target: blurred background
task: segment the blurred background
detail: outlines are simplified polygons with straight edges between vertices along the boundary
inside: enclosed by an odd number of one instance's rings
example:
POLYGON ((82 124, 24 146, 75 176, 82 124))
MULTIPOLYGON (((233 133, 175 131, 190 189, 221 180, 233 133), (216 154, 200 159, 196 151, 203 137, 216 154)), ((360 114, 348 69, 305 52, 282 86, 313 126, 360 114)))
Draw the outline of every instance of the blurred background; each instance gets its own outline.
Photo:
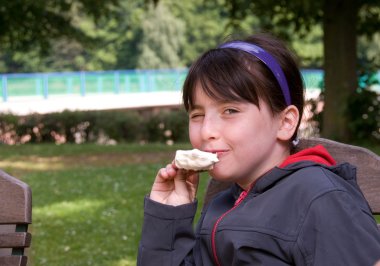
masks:
MULTIPOLYGON (((284 40, 298 56, 306 88, 305 116, 300 131, 302 137, 320 136, 369 148, 380 155, 380 0, 326 1, 295 0, 283 1, 257 0, 109 0, 76 0, 40 1, 21 0, 17 1, 1 1, 0 6, 0 168, 29 184, 33 193, 33 223, 30 228, 33 235, 32 245, 28 252, 30 265, 135 265, 141 227, 143 197, 149 190, 157 169, 171 160, 176 149, 189 147, 187 135, 187 116, 181 106, 181 88, 189 66, 204 51, 214 47, 231 36, 237 37, 265 31, 270 32, 284 40)), ((202 180, 199 198, 202 204, 202 191, 208 183, 206 175, 202 180)))

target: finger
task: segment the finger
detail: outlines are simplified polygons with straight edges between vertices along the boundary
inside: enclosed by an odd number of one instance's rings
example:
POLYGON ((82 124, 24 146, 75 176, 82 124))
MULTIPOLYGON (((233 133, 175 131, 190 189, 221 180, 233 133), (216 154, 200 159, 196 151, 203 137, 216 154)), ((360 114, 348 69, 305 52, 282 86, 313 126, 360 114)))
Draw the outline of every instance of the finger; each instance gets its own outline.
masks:
POLYGON ((161 168, 158 172, 156 178, 156 180, 166 180, 174 178, 176 174, 176 170, 170 165, 172 164, 168 164, 165 168, 161 168))
POLYGON ((166 170, 167 169, 163 168, 159 170, 154 180, 153 185, 154 186, 158 184, 160 184, 165 183, 169 181, 169 176, 166 172, 166 170))
POLYGON ((171 164, 174 169, 178 170, 179 168, 176 166, 175 161, 174 159, 171 164))
POLYGON ((169 176, 174 178, 177 175, 178 169, 174 167, 173 166, 172 164, 168 164, 166 167, 166 171, 169 176))
POLYGON ((156 192, 168 192, 173 190, 174 188, 174 186, 173 177, 169 177, 171 176, 169 175, 166 168, 161 168, 157 173, 155 180, 152 186, 151 193, 151 198, 155 198, 157 195, 153 193, 156 192))
POLYGON ((161 168, 158 173, 157 176, 157 178, 166 180, 167 178, 168 180, 169 175, 166 169, 167 168, 161 168))

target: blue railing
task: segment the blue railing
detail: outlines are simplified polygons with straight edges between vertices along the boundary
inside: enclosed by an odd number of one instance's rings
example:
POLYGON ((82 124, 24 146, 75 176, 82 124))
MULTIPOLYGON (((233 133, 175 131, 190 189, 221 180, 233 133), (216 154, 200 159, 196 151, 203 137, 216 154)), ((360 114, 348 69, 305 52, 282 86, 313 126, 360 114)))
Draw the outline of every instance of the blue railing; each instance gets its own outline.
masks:
MULTIPOLYGON (((85 96, 91 94, 114 93, 114 94, 123 93, 167 91, 176 91, 180 90, 187 73, 188 69, 168 69, 164 70, 125 70, 107 71, 85 72, 71 72, 8 74, 0 74, 2 99, 5 103, 10 97, 31 96, 42 97, 46 99, 51 96, 72 94, 85 96)), ((321 87, 323 76, 323 71, 318 69, 306 69, 301 71, 304 79, 305 83, 307 89, 316 89, 321 87)))

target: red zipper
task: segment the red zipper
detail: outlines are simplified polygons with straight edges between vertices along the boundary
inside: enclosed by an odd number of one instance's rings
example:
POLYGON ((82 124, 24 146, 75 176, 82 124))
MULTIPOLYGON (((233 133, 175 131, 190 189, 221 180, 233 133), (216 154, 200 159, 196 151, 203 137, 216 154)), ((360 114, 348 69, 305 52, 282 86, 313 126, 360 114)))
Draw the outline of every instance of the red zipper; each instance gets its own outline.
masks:
POLYGON ((248 193, 252 187, 252 185, 249 190, 245 191, 245 190, 240 193, 239 197, 235 202, 233 207, 221 215, 218 219, 214 225, 212 232, 211 238, 212 250, 215 262, 217 266, 220 266, 220 263, 217 255, 215 239, 216 237, 216 231, 219 224, 224 217, 229 213, 239 206, 241 202, 245 199, 248 194, 248 193))

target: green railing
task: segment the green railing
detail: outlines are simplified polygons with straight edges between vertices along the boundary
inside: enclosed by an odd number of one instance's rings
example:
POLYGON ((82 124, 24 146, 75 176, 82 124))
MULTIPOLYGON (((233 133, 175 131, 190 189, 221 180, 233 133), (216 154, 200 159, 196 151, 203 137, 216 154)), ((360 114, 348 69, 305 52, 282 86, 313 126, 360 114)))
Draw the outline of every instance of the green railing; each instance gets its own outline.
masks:
MULTIPOLYGON (((93 72, 73 72, 49 73, 0 74, 0 82, 3 101, 8 101, 9 97, 34 96, 48 98, 49 96, 73 94, 85 96, 91 94, 114 93, 157 92, 160 91, 179 91, 187 74, 188 69, 168 69, 164 70, 124 70, 93 72)), ((323 71, 318 69, 301 70, 305 83, 307 89, 316 89, 320 88, 323 80, 323 71)))

